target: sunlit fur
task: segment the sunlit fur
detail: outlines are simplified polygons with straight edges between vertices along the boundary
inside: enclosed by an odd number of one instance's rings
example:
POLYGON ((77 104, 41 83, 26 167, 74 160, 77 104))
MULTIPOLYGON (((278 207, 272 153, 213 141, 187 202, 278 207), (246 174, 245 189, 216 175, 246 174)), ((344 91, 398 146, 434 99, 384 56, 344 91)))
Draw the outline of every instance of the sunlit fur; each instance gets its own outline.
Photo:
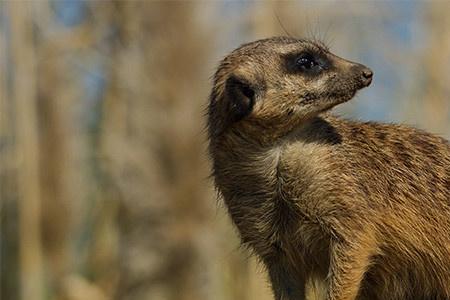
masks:
POLYGON ((362 123, 336 118, 325 112, 334 106, 351 99, 363 85, 360 81, 362 66, 334 56, 319 43, 289 38, 272 38, 243 45, 224 59, 214 77, 214 84, 210 99, 208 118, 210 145, 215 183, 241 236, 242 242, 255 252, 267 268, 276 300, 304 299, 306 294, 330 300, 371 299, 437 299, 450 299, 450 147, 446 140, 410 127, 370 122, 362 123), (300 53, 304 49, 312 49, 326 55, 333 67, 317 76, 306 76, 300 73, 287 73, 283 65, 283 57, 290 53, 300 53), (242 78, 255 89, 255 101, 250 113, 236 122, 229 118, 229 100, 225 83, 230 76, 242 78))

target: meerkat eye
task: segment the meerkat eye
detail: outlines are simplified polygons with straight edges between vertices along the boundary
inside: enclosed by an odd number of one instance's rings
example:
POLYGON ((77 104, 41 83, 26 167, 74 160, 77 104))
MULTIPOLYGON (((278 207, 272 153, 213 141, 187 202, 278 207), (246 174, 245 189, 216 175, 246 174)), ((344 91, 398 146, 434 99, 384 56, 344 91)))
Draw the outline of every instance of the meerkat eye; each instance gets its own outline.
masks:
POLYGON ((296 64, 299 69, 307 71, 313 69, 314 67, 319 65, 312 54, 308 53, 302 53, 296 60, 296 64))
POLYGON ((242 88, 242 92, 245 96, 249 98, 253 98, 255 94, 254 90, 247 86, 243 86, 242 88))

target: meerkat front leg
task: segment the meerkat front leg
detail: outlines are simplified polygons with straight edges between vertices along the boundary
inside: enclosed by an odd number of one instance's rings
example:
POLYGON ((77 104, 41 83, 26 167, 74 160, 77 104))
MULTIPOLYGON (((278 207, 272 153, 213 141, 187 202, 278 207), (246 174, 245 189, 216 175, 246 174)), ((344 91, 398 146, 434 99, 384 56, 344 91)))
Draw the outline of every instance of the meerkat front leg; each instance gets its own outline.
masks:
POLYGON ((333 241, 330 246, 330 264, 328 278, 328 287, 327 300, 353 300, 357 298, 364 275, 370 265, 371 258, 375 252, 374 241, 367 234, 366 236, 353 238, 351 240, 337 241, 333 241))

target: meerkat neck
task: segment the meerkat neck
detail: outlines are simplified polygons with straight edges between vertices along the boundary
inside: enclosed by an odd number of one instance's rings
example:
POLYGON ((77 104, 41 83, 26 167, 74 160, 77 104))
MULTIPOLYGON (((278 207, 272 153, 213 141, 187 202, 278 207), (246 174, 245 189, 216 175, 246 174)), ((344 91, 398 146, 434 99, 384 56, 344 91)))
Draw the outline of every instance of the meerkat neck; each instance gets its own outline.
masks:
POLYGON ((294 124, 292 123, 284 125, 274 124, 273 125, 261 124, 257 122, 244 124, 238 124, 234 127, 230 128, 223 141, 228 144, 233 148, 237 146, 241 147, 245 146, 249 148, 255 148, 259 150, 264 149, 270 149, 278 146, 283 143, 283 140, 294 132, 301 131, 310 127, 313 125, 316 119, 322 119, 319 117, 314 117, 294 124))

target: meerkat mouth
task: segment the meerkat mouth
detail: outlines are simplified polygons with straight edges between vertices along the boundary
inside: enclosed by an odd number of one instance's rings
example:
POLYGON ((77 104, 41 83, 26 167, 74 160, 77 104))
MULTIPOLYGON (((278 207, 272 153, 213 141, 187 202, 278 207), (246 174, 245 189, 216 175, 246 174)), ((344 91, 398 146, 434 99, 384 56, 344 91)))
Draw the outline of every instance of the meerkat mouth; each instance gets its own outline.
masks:
POLYGON ((320 105, 325 103, 334 105, 346 102, 350 100, 355 96, 356 92, 354 92, 350 94, 337 94, 319 95, 321 96, 303 98, 300 100, 299 105, 312 105, 316 104, 320 105))

